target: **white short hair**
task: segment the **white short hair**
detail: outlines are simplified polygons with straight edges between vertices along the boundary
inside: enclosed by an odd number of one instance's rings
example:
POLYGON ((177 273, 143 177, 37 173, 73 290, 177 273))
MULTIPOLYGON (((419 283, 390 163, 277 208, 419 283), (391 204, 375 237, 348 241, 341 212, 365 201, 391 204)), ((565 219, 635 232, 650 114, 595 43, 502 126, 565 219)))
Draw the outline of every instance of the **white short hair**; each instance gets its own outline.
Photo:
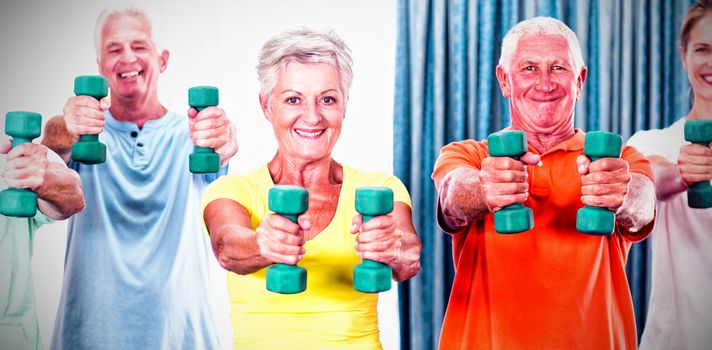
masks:
POLYGON ((257 73, 260 86, 260 96, 268 100, 276 84, 277 77, 289 62, 296 61, 302 63, 325 63, 332 64, 339 73, 342 91, 345 99, 347 99, 353 76, 352 69, 352 60, 348 46, 331 30, 321 32, 305 28, 286 31, 270 39, 263 45, 258 57, 257 73))
POLYGON ((160 52, 160 50, 155 31, 153 27, 153 22, 146 12, 143 10, 130 5, 123 5, 119 6, 114 6, 106 8, 99 16, 95 25, 94 38, 95 49, 97 57, 100 57, 102 52, 102 32, 107 23, 112 19, 125 16, 135 18, 148 25, 154 46, 157 52, 160 52))
POLYGON ((505 36, 502 43, 499 65, 503 68, 506 73, 510 72, 511 59, 521 37, 527 34, 534 33, 548 35, 560 35, 564 37, 568 44, 573 61, 575 72, 577 77, 584 65, 582 54, 576 35, 566 24, 556 19, 549 17, 535 17, 520 22, 510 29, 505 36))

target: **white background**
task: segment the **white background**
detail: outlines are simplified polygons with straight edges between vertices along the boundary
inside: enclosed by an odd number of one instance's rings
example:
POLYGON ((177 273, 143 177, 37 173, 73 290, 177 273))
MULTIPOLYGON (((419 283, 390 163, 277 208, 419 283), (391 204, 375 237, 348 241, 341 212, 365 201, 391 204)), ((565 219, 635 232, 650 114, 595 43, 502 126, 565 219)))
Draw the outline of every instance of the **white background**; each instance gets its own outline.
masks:
MULTIPOLYGON (((354 62, 354 79, 341 136, 333 155, 337 160, 363 170, 392 171, 392 126, 395 53, 395 0, 347 1, 330 0, 268 1, 199 1, 176 0, 172 1, 141 1, 140 6, 154 19, 159 43, 170 51, 168 69, 160 78, 159 97, 167 108, 182 113, 187 109, 187 88, 196 85, 214 85, 220 88, 220 104, 236 124, 240 150, 230 165, 230 173, 245 173, 270 160, 277 148, 270 126, 263 117, 258 105, 258 87, 255 68, 259 48, 269 38, 284 30, 305 26, 316 29, 334 29, 351 48, 354 62)), ((2 59, 0 66, 0 112, 27 110, 41 113, 44 121, 60 113, 65 100, 72 95, 73 79, 76 75, 97 73, 93 40, 94 27, 97 16, 106 6, 120 4, 115 1, 65 1, 25 0, 0 3, 0 44, 2 59)), ((44 346, 48 348, 60 292, 66 240, 66 221, 40 228, 34 243, 33 267, 41 333, 44 346)), ((394 283, 392 291, 381 295, 380 311, 383 346, 387 349, 398 349, 397 297, 394 283)), ((231 337, 222 275, 215 283, 214 297, 221 300, 218 326, 224 347, 231 348, 231 337)))

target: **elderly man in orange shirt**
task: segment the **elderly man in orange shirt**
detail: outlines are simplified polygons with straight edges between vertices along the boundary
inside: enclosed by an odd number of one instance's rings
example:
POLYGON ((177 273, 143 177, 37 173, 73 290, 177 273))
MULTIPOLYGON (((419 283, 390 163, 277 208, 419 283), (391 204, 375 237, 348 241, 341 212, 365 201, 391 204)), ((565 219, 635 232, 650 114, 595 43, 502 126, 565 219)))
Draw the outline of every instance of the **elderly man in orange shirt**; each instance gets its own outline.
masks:
POLYGON ((510 99, 511 129, 524 131, 528 140, 528 151, 518 160, 507 157, 489 157, 487 143, 468 140, 447 145, 441 151, 432 176, 438 189, 438 220, 442 229, 452 236, 456 273, 440 339, 440 349, 514 349, 529 348, 568 349, 637 348, 636 329, 632 302, 624 269, 630 245, 647 237, 653 225, 655 198, 651 171, 648 161, 632 147, 623 147, 620 158, 602 158, 592 162, 583 155, 585 132, 574 128, 574 106, 580 96, 587 72, 575 34, 563 22, 550 18, 538 17, 521 22, 511 29, 504 38, 502 52, 496 73, 503 96, 510 99), (522 233, 509 235, 496 233, 492 212, 517 202, 533 209, 535 227, 522 233), (612 235, 588 235, 576 231, 576 212, 584 205, 608 208, 617 215, 612 235))

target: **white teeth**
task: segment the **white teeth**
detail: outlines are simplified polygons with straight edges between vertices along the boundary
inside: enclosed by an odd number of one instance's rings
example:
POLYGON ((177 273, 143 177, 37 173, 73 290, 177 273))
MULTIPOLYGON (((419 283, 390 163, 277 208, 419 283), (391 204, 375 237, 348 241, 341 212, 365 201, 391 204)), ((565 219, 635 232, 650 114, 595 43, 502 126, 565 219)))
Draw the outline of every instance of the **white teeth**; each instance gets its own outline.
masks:
POLYGON ((301 136, 310 137, 314 137, 318 136, 323 133, 323 130, 319 131, 310 132, 299 130, 295 130, 296 133, 301 136))
POLYGON ((133 72, 128 72, 120 74, 120 77, 123 78, 129 78, 134 77, 138 75, 139 75, 139 71, 131 71, 133 72))
POLYGON ((708 76, 704 76, 703 79, 707 82, 708 82, 712 83, 712 75, 706 75, 708 76))

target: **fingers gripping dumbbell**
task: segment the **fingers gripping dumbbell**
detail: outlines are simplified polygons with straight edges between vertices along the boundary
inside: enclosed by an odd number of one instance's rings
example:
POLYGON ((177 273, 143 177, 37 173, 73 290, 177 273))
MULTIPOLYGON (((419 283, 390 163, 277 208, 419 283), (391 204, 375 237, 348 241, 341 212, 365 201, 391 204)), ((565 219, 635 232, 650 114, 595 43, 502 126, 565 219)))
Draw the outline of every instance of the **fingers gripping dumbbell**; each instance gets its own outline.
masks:
MULTIPOLYGON (((308 207, 308 190, 297 186, 283 185, 278 185, 270 189, 268 193, 268 205, 269 209, 277 214, 281 215, 296 223, 298 216, 307 211, 308 207)), ((267 269, 266 276, 266 288, 270 291, 282 294, 291 294, 303 292, 306 288, 306 282, 307 274, 305 269, 296 265, 280 264, 275 264, 267 269)))
MULTIPOLYGON (((520 203, 507 206, 499 210, 494 213, 494 221, 495 231, 499 233, 519 233, 529 230, 534 226, 533 213, 531 209, 520 203)), ((488 152, 491 157, 510 157, 517 160, 527 152, 527 143, 526 134, 519 130, 508 130, 495 133, 488 136, 488 152)))
MULTIPOLYGON (((355 199, 355 208, 363 217, 363 222, 366 222, 377 216, 386 215, 393 211, 393 205, 394 198, 393 191, 387 187, 361 187, 356 189, 355 199)), ((368 293, 375 293, 387 291, 391 288, 392 271, 389 265, 380 262, 364 259, 363 262, 354 268, 354 288, 358 291, 368 293)))
MULTIPOLYGON (((615 224, 615 214, 606 208, 587 205, 577 211, 576 227, 579 232, 595 235, 609 235, 613 232, 615 224)), ((595 131, 586 133, 584 148, 584 153, 592 162, 602 158, 619 158, 621 154, 622 144, 622 137, 614 133, 595 131)))
MULTIPOLYGON (((71 158, 76 162, 87 164, 97 164, 104 163, 106 159, 106 146, 102 143, 98 141, 99 134, 90 134, 86 135, 80 135, 79 141, 73 144, 71 158)), ((78 96, 90 96, 98 100, 102 99, 108 95, 108 81, 102 76, 87 75, 76 77, 74 83, 74 93, 78 96)))
MULTIPOLYGON (((6 134, 13 137, 12 144, 13 148, 27 142, 32 142, 33 139, 39 137, 41 133, 41 122, 42 118, 40 114, 30 112, 18 111, 16 112, 7 112, 6 117, 5 130, 6 134)), ((18 217, 31 217, 35 216, 37 208, 37 197, 36 193, 28 189, 22 188, 9 188, 0 192, 0 214, 7 216, 18 217)))

